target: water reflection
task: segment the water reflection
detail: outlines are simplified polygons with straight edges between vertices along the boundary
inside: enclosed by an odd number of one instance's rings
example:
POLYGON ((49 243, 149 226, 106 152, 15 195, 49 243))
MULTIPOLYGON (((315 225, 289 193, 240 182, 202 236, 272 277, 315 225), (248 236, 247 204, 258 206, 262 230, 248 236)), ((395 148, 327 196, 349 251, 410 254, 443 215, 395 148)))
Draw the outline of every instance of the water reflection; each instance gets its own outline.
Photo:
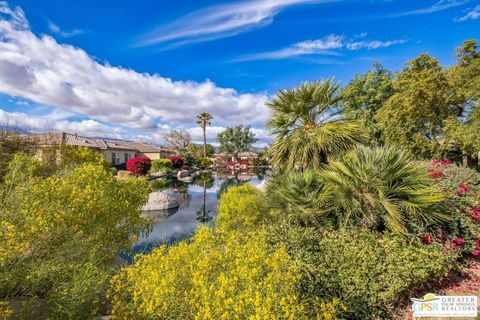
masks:
POLYGON ((132 248, 132 253, 128 255, 122 255, 125 259, 130 260, 131 255, 141 252, 149 252, 153 248, 161 244, 171 244, 190 236, 202 224, 213 226, 214 219, 217 214, 216 210, 220 194, 226 190, 231 186, 249 183, 253 185, 257 185, 262 182, 265 177, 264 171, 259 173, 251 169, 250 171, 223 172, 218 172, 215 174, 203 174, 196 177, 192 184, 187 184, 174 180, 167 182, 163 181, 160 183, 162 188, 168 188, 176 191, 179 197, 180 207, 174 210, 147 213, 154 216, 156 222, 148 234, 141 235, 139 240, 132 248))

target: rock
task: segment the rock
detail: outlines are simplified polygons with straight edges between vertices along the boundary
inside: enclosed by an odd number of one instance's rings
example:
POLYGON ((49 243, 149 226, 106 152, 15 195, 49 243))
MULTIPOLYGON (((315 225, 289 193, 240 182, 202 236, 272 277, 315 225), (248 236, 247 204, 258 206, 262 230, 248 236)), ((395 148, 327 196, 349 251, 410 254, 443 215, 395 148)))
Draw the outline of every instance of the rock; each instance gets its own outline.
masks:
POLYGON ((153 179, 157 179, 166 177, 167 176, 167 172, 152 172, 154 173, 150 173, 150 177, 153 179))
POLYGON ((177 173, 177 178, 179 179, 184 178, 188 176, 189 176, 189 174, 188 170, 182 170, 177 173))
POLYGON ((256 185, 256 188, 261 191, 263 191, 261 192, 265 191, 266 187, 266 180, 263 180, 260 184, 256 185))
POLYGON ((193 177, 189 176, 186 177, 177 179, 179 180, 186 183, 190 183, 193 182, 193 177))
POLYGON ((164 210, 179 207, 179 202, 177 198, 175 193, 170 191, 159 191, 150 193, 149 198, 146 204, 141 209, 145 211, 156 210, 164 210))
POLYGON ((117 172, 117 179, 120 180, 124 180, 135 176, 134 175, 132 172, 124 170, 121 170, 117 172))

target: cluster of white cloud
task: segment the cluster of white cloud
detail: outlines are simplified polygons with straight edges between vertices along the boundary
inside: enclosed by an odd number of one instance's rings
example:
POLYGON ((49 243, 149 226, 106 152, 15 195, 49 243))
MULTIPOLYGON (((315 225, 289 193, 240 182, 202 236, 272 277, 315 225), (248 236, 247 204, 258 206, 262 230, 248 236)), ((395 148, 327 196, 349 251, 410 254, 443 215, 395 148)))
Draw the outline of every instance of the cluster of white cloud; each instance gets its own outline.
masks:
POLYGON ((101 136, 115 138, 127 137, 128 135, 127 131, 119 127, 115 127, 107 125, 91 119, 87 119, 79 121, 71 121, 58 118, 53 114, 43 117, 34 116, 21 112, 7 112, 1 109, 0 110, 0 127, 18 128, 34 132, 57 131, 75 132, 89 136, 101 136))
POLYGON ((177 46, 189 43, 208 41, 235 35, 248 30, 254 27, 264 26, 270 24, 278 13, 285 8, 289 6, 304 4, 332 2, 336 0, 249 0, 220 5, 212 6, 195 11, 169 24, 158 27, 153 31, 139 38, 136 43, 137 46, 146 46, 169 42, 171 46, 177 46))
POLYGON ((234 60, 237 61, 265 60, 282 59, 306 55, 339 55, 338 50, 344 50, 355 51, 363 49, 367 50, 371 50, 390 47, 392 46, 406 43, 408 41, 403 39, 382 41, 378 40, 359 40, 357 39, 366 37, 366 33, 361 33, 363 34, 355 36, 351 39, 347 39, 345 36, 333 34, 328 35, 320 39, 312 40, 308 40, 296 43, 288 47, 277 50, 252 54, 240 57, 234 60))
MULTIPOLYGON (((390 17, 401 17, 405 16, 418 15, 434 13, 446 10, 452 8, 456 7, 461 6, 469 2, 471 0, 441 0, 428 7, 415 10, 407 11, 391 15, 390 17)), ((419 3, 422 1, 418 1, 419 3)))
POLYGON ((455 19, 456 20, 454 21, 461 22, 469 20, 475 20, 480 18, 480 5, 478 5, 469 11, 464 15, 455 19))
MULTIPOLYGON (((195 122, 195 115, 201 112, 210 112, 214 117, 216 122, 224 126, 245 123, 262 127, 268 116, 265 104, 269 97, 265 93, 249 94, 242 94, 231 88, 222 88, 207 80, 203 82, 183 81, 174 81, 156 74, 139 73, 132 70, 100 63, 96 61, 83 50, 69 45, 61 44, 48 35, 36 36, 31 30, 23 12, 20 8, 10 9, 6 2, 0 2, 0 92, 13 96, 31 100, 36 103, 67 109, 77 114, 85 115, 94 119, 77 125, 79 131, 95 124, 101 130, 110 131, 112 126, 102 127, 100 123, 107 123, 149 133, 153 136, 158 136, 165 131, 165 126, 187 126, 195 122)), ((69 128, 75 128, 72 123, 69 128)))

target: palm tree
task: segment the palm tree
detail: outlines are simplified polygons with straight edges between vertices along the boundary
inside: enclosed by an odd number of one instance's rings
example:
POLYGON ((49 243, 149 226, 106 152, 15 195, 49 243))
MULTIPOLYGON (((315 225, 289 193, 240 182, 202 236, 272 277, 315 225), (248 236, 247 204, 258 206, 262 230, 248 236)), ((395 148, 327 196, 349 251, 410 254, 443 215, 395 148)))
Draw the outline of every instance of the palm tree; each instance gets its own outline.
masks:
POLYGON ((275 141, 272 145, 270 151, 272 164, 288 171, 300 166, 304 168, 318 168, 327 161, 327 157, 337 155, 351 148, 356 144, 364 140, 365 136, 361 127, 356 123, 348 120, 341 116, 342 109, 340 105, 344 95, 339 83, 329 80, 301 84, 298 88, 283 90, 277 93, 273 100, 267 104, 271 112, 271 117, 266 125, 276 137, 275 141))
POLYGON ((316 225, 316 226, 325 224, 327 218, 324 214, 324 208, 328 206, 326 202, 328 198, 323 184, 319 176, 318 171, 310 170, 292 171, 285 173, 274 173, 270 179, 266 182, 265 199, 267 204, 271 208, 289 223, 305 226, 316 225))
POLYGON ((197 124, 199 124, 203 131, 203 141, 204 139, 203 154, 204 158, 208 157, 207 156, 206 147, 207 142, 206 141, 206 127, 211 124, 211 122, 213 118, 210 113, 204 112, 197 115, 197 124))
POLYGON ((341 160, 331 161, 320 170, 291 171, 286 173, 274 175, 267 183, 266 200, 270 207, 290 223, 304 225, 344 227, 359 226, 379 231, 389 231, 404 234, 414 231, 412 227, 417 226, 423 227, 436 222, 451 222, 451 217, 443 213, 442 207, 443 193, 435 187, 424 166, 414 161, 409 153, 391 148, 376 148, 360 147, 345 154, 341 160))
POLYGON ((320 171, 319 175, 329 199, 326 212, 335 215, 340 226, 359 225, 380 231, 387 230, 407 235, 410 222, 420 226, 436 222, 446 222, 452 219, 444 213, 440 206, 443 197, 442 192, 435 187, 424 166, 412 160, 412 156, 407 152, 392 148, 375 148, 361 147, 346 154, 341 161, 331 161, 325 169, 320 171))

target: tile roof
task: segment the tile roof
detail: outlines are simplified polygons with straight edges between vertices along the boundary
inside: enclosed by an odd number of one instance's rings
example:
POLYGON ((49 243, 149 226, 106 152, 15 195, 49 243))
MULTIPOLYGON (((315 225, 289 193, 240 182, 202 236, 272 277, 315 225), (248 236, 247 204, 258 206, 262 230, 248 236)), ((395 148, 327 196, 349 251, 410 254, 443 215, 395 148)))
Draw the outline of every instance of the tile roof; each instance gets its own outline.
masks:
POLYGON ((75 134, 73 134, 65 133, 63 142, 70 145, 76 146, 87 147, 97 149, 104 149, 105 145, 100 140, 96 139, 79 136, 75 134))
POLYGON ((154 153, 164 151, 170 151, 167 149, 159 147, 152 144, 122 140, 91 138, 64 132, 56 132, 52 133, 31 134, 31 136, 43 145, 52 145, 64 143, 75 146, 87 147, 94 149, 104 149, 125 150, 138 151, 144 153, 154 153))
POLYGON ((138 142, 129 142, 130 145, 140 152, 145 153, 160 152, 161 150, 162 149, 154 145, 138 142))
POLYGON ((121 140, 110 140, 102 139, 102 140, 106 145, 108 150, 109 149, 132 150, 136 151, 136 147, 135 149, 129 142, 121 140))

